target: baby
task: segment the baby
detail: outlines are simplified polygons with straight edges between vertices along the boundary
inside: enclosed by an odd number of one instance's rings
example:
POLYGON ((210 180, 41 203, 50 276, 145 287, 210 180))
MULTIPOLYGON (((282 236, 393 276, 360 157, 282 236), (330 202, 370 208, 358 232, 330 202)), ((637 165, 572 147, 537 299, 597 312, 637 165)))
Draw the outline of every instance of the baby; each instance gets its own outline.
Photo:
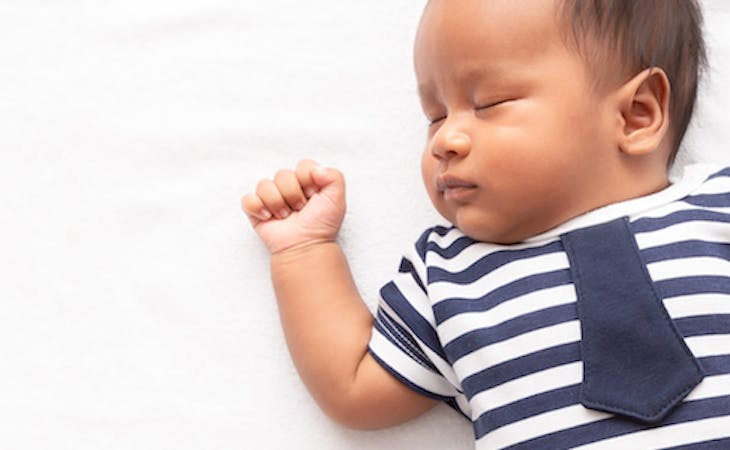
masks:
POLYGON ((415 42, 414 63, 423 110, 430 123, 422 164, 423 179, 433 205, 451 225, 428 228, 402 258, 398 274, 381 289, 381 301, 375 319, 362 302, 336 238, 345 213, 344 175, 307 159, 260 182, 254 193, 243 196, 243 210, 271 254, 271 273, 289 349, 303 381, 325 413, 344 425, 359 428, 381 428, 412 419, 443 400, 472 421, 477 448, 730 448, 730 172, 699 165, 686 168, 682 177, 670 183, 668 174, 691 117, 704 56, 700 8, 691 0, 430 0, 424 10, 415 42))

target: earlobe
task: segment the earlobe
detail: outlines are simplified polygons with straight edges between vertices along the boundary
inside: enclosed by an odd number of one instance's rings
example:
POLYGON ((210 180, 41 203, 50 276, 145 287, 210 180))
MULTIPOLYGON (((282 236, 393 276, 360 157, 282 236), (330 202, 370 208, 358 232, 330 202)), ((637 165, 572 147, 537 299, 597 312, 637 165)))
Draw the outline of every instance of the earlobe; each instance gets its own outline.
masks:
POLYGON ((622 152, 628 155, 646 155, 654 152, 659 149, 668 131, 669 125, 669 114, 670 82, 665 72, 661 68, 655 67, 643 71, 622 85, 618 92, 619 96, 619 110, 621 117, 621 126, 619 140, 619 146, 622 152))

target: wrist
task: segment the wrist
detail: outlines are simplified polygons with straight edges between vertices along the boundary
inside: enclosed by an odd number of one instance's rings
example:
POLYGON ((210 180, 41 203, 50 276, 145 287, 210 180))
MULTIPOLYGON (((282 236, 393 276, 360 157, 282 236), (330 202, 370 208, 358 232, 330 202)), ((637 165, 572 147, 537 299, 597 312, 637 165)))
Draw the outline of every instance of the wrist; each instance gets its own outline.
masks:
MULTIPOLYGON (((330 293, 338 290, 333 288, 339 285, 338 281, 351 277, 345 257, 339 245, 333 240, 321 241, 312 241, 272 254, 270 260, 271 277, 280 304, 286 304, 293 298, 299 299, 307 296, 318 290, 324 289, 330 293)), ((322 300, 322 296, 318 296, 318 302, 322 300)))
POLYGON ((270 252, 272 264, 276 262, 281 262, 285 263, 292 262, 299 262, 302 260, 318 256, 323 252, 330 252, 334 250, 340 251, 340 248, 335 239, 329 239, 323 238, 321 239, 315 239, 303 242, 279 249, 275 249, 270 252))

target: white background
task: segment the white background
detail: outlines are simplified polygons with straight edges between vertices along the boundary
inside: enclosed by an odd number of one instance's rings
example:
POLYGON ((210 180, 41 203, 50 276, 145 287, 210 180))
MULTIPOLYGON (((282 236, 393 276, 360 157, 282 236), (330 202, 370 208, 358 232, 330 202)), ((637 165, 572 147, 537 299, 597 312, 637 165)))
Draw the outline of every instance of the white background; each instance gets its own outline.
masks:
MULTIPOLYGON (((239 210, 239 198, 265 176, 306 156, 339 168, 347 174, 349 210, 341 238, 366 303, 374 308, 378 288, 396 270, 400 254, 435 217, 421 186, 418 164, 426 124, 419 110, 411 67, 412 41, 423 2, 347 0, 168 0, 84 1, 0 0, 0 447, 10 449, 359 449, 471 449, 471 426, 445 406, 401 427, 375 432, 347 431, 324 418, 300 383, 287 354, 268 277, 268 256, 239 210)), ((686 152, 695 158, 729 162, 730 6, 723 0, 706 0, 705 7, 712 68, 686 152)))

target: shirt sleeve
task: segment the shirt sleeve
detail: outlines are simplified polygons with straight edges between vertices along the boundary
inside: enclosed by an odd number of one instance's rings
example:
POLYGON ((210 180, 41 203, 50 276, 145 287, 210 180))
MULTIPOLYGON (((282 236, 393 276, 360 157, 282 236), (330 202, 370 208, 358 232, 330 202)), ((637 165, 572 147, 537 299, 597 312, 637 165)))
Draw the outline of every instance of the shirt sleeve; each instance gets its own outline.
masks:
POLYGON ((424 253, 417 244, 411 251, 402 258, 398 274, 394 279, 382 287, 372 335, 369 345, 369 352, 386 370, 413 390, 429 397, 447 402, 451 406, 465 414, 465 402, 452 368, 448 362, 436 331, 436 324, 424 281, 426 277, 426 267, 423 259, 424 253))

